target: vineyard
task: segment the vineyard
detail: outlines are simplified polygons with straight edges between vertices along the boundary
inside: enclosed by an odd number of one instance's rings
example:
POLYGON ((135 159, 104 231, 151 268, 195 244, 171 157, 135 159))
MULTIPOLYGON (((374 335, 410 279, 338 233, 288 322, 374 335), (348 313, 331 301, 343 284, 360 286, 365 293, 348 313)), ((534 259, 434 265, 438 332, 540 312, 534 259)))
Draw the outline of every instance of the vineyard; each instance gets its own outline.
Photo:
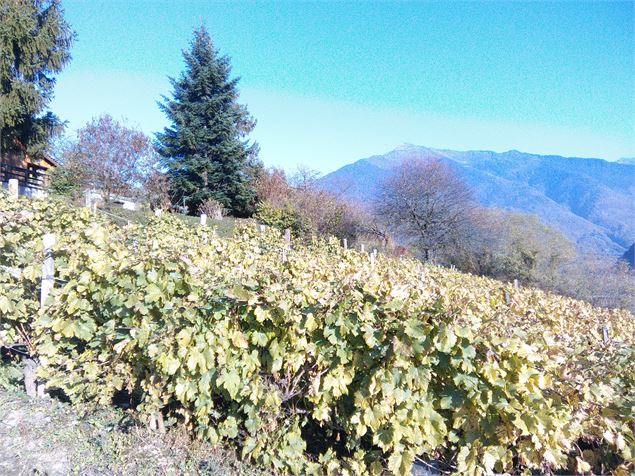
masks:
POLYGON ((243 458, 287 474, 408 474, 416 458, 444 472, 478 473, 547 471, 631 474, 635 469, 635 317, 627 312, 594 308, 585 303, 417 262, 344 249, 335 239, 289 244, 280 232, 247 224, 237 225, 231 238, 219 238, 210 226, 193 226, 166 214, 142 224, 116 224, 96 212, 48 200, 16 200, 0 194, 0 345, 16 358, 25 353, 39 359, 38 373, 49 391, 60 391, 78 407, 129 401, 138 416, 158 428, 182 425, 198 437, 236 448, 243 458), (55 286, 44 305, 40 306, 44 234, 54 233, 55 286))

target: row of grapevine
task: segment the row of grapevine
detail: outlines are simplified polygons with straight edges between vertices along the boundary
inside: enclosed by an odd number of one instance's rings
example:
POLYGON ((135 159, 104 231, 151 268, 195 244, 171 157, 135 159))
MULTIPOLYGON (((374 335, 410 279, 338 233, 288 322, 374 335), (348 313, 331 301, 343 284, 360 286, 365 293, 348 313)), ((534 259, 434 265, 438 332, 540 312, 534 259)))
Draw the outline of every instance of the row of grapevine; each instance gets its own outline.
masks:
POLYGON ((340 247, 335 241, 319 240, 287 250, 284 237, 247 225, 237 228, 232 239, 218 239, 209 227, 191 227, 170 216, 154 217, 145 225, 116 226, 87 210, 41 200, 12 200, 2 196, 0 206, 0 345, 24 344, 39 357, 41 377, 79 405, 108 404, 123 394, 133 401, 140 416, 188 426, 197 436, 234 445, 244 457, 281 471, 298 474, 378 474, 387 469, 396 474, 407 474, 415 458, 435 460, 442 469, 467 473, 544 470, 629 472, 635 469, 635 319, 629 312, 598 309, 581 302, 402 259, 378 256, 372 266, 367 255, 340 247), (41 274, 42 236, 47 231, 58 235, 55 253, 58 284, 44 310, 39 310, 37 288, 41 274), (605 343, 601 330, 608 327, 612 339, 605 343), (7 267, 22 269, 20 276, 4 271, 7 267))

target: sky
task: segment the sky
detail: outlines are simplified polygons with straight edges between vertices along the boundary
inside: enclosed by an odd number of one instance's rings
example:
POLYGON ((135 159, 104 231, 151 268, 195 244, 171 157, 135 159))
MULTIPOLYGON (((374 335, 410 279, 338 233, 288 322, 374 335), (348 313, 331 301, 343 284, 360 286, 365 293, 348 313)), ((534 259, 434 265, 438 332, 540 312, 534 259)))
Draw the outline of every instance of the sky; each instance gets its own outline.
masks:
POLYGON ((635 2, 367 2, 246 2, 107 0, 62 0, 65 16, 77 34, 72 61, 59 76, 51 109, 68 122, 69 134, 92 118, 108 112, 151 135, 169 124, 156 102, 172 91, 167 77, 178 77, 183 69, 182 50, 188 47, 194 29, 204 22, 220 52, 231 57, 232 74, 239 77, 240 98, 258 122, 250 138, 259 142, 262 162, 291 171, 301 164, 326 173, 364 157, 385 153, 404 143, 459 150, 518 150, 535 153, 615 159, 635 156, 635 2))

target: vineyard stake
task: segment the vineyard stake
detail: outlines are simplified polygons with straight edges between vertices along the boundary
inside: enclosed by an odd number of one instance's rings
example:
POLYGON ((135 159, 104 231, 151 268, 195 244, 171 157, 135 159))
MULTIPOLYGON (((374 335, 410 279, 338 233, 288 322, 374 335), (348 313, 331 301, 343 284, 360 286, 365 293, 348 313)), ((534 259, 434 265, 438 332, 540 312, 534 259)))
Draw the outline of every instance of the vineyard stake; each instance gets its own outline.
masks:
POLYGON ((206 225, 207 221, 207 215, 204 213, 203 212, 200 216, 200 224, 204 226, 206 225))
POLYGON ((606 325, 604 325, 602 329, 603 337, 603 341, 604 343, 608 343, 609 341, 609 333, 608 326, 606 325))
POLYGON ((365 244, 362 243, 360 246, 360 249, 363 254, 365 251, 365 244))
POLYGON ((160 433, 165 433, 165 429, 163 415, 161 411, 160 411, 150 416, 148 425, 151 430, 156 431, 160 433))
POLYGON ((291 242, 291 232, 289 228, 285 229, 284 237, 286 245, 290 250, 291 242))
POLYGON ((514 284, 514 289, 519 289, 519 284, 518 279, 514 279, 513 286, 514 284))
POLYGON ((348 243, 346 238, 344 238, 343 241, 343 247, 346 251, 348 248, 348 243))
POLYGON ((9 179, 8 184, 8 190, 11 197, 12 198, 17 199, 19 196, 19 184, 17 179, 9 179))
MULTIPOLYGON (((54 266, 53 247, 56 240, 54 234, 48 233, 43 236, 44 256, 42 267, 41 292, 40 297, 40 305, 43 310, 47 299, 54 285, 54 266)), ((25 363, 24 372, 24 382, 27 395, 34 397, 45 397, 45 386, 37 377, 37 370, 39 363, 36 358, 28 358, 25 363)))
POLYGON ((54 285, 54 262, 53 251, 52 249, 56 240, 54 234, 48 233, 43 236, 44 252, 44 259, 42 269, 41 291, 40 302, 41 307, 43 308, 48 297, 54 285))

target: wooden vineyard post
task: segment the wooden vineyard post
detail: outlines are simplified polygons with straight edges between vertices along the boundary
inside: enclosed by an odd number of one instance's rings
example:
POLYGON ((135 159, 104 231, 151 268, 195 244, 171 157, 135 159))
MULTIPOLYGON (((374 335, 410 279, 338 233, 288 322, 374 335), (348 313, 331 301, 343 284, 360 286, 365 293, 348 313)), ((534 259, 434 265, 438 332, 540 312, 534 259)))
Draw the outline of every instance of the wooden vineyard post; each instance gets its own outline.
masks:
POLYGON ((288 260, 288 252, 291 248, 291 232, 289 228, 287 228, 284 232, 284 241, 285 243, 282 249, 282 262, 287 262, 288 260))
POLYGON ((360 246, 360 249, 363 254, 365 251, 365 244, 362 243, 360 246))
POLYGON ((348 248, 348 243, 346 238, 345 238, 341 241, 343 241, 343 246, 344 250, 347 250, 348 248))
POLYGON ((19 196, 19 184, 17 179, 9 179, 8 182, 8 191, 11 197, 12 198, 17 199, 19 196))
POLYGON ((200 216, 200 224, 203 226, 205 226, 207 222, 207 215, 204 213, 203 212, 200 216))
POLYGON ((42 274, 40 302, 41 308, 44 308, 45 303, 54 285, 54 266, 53 247, 55 244, 55 235, 48 233, 43 236, 44 252, 44 259, 42 269, 42 274))
MULTIPOLYGON (((40 306, 43 310, 47 300, 54 286, 54 263, 53 248, 56 240, 54 234, 48 233, 43 236, 44 259, 42 266, 42 271, 40 301, 40 306)), ((25 358, 24 377, 25 389, 27 394, 31 397, 45 397, 45 386, 37 377, 37 369, 39 365, 38 361, 34 358, 25 358)))
POLYGON ((514 289, 519 289, 519 284, 518 279, 514 279, 513 283, 514 287, 514 289))
POLYGON ((163 415, 161 411, 160 411, 150 416, 148 424, 149 428, 154 431, 158 431, 160 433, 165 433, 165 429, 163 415))
POLYGON ((607 325, 604 325, 602 328, 603 340, 604 343, 608 343, 610 339, 609 334, 609 330, 607 325))

